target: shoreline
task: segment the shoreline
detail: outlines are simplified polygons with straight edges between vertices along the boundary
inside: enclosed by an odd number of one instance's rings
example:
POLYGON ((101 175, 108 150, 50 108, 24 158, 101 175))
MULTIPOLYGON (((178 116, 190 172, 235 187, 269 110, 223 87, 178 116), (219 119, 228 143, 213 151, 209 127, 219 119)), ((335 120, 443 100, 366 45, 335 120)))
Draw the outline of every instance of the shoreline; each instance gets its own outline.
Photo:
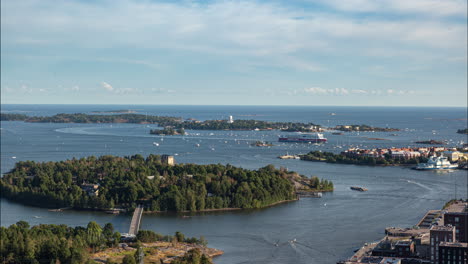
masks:
MULTIPOLYGON (((59 208, 40 206, 23 203, 15 200, 10 197, 0 196, 0 198, 5 199, 11 202, 25 206, 30 206, 36 208, 45 209, 50 212, 78 211, 91 212, 102 212, 106 213, 107 211, 111 211, 117 209, 124 214, 134 211, 127 208, 112 208, 114 209, 106 208, 105 209, 99 208, 77 208, 69 207, 59 208)), ((188 213, 218 212, 229 211, 234 211, 258 209, 262 209, 274 206, 279 204, 297 201, 300 199, 298 198, 295 199, 278 201, 274 203, 258 208, 223 208, 207 209, 192 211, 187 210, 179 211, 150 211, 144 210, 142 214, 162 214, 167 213, 171 214, 188 213)), ((313 191, 316 192, 333 192, 331 191, 313 191)))
POLYGON ((297 197, 296 199, 288 200, 284 200, 273 203, 269 205, 258 208, 225 208, 211 209, 207 209, 192 211, 185 210, 183 211, 148 211, 144 210, 142 214, 163 214, 170 213, 168 214, 188 213, 193 213, 214 212, 220 212, 227 211, 225 212, 232 211, 249 210, 262 209, 274 206, 279 204, 297 201, 299 200, 297 197))

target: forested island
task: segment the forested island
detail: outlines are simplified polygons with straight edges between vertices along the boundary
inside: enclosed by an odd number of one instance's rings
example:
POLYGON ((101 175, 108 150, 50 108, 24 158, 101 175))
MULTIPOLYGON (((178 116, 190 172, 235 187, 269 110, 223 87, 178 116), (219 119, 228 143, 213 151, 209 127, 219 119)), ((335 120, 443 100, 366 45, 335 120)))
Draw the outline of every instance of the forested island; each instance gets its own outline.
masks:
POLYGON ((414 143, 421 144, 436 145, 442 145, 446 144, 442 141, 432 140, 425 140, 423 141, 417 141, 414 143))
POLYGON ((101 210, 116 208, 133 210, 138 204, 144 205, 146 211, 160 212, 165 211, 197 211, 227 209, 260 208, 287 201, 296 199, 296 188, 320 190, 321 186, 314 186, 311 179, 293 172, 289 172, 284 168, 276 169, 272 164, 254 171, 227 165, 216 164, 208 165, 182 164, 172 165, 164 164, 159 155, 150 155, 146 158, 140 155, 135 155, 130 157, 103 156, 98 158, 93 156, 85 158, 54 162, 45 162, 23 161, 16 163, 14 168, 0 179, 1 196, 25 204, 50 208, 65 208, 101 210))
POLYGON ((174 129, 209 130, 270 130, 295 131, 302 131, 304 132, 319 128, 321 126, 311 123, 289 122, 272 122, 257 120, 235 120, 231 123, 226 120, 210 120, 200 121, 192 119, 185 120, 179 117, 157 116, 137 114, 118 114, 110 115, 92 114, 94 115, 80 113, 72 114, 58 114, 51 116, 29 116, 22 114, 0 113, 0 121, 19 121, 45 123, 126 123, 149 124, 156 124, 160 127, 170 127, 174 129))
POLYGON ((458 128, 457 133, 461 134, 465 134, 468 135, 468 128, 464 128, 466 129, 459 129, 458 128))
POLYGON ((115 231, 113 225, 108 222, 103 228, 95 222, 89 222, 86 227, 69 227, 65 225, 49 225, 43 224, 31 227, 26 221, 20 221, 8 227, 0 227, 0 254, 2 258, 2 263, 8 264, 12 263, 30 263, 37 264, 62 263, 85 264, 98 263, 113 263, 134 264, 139 263, 141 258, 158 263, 172 259, 172 264, 211 264, 210 253, 215 255, 222 254, 222 251, 206 248, 206 241, 202 238, 186 238, 182 233, 176 232, 174 236, 158 234, 152 231, 144 230, 139 231, 136 242, 124 247, 118 247, 122 235, 115 231), (174 255, 182 255, 173 259, 174 255), (158 249, 164 245, 164 249, 158 249))
POLYGON ((304 155, 300 155, 300 160, 313 161, 317 161, 331 163, 349 164, 360 165, 369 165, 373 166, 380 165, 412 165, 427 162, 427 157, 419 157, 407 159, 393 159, 390 154, 385 154, 384 157, 378 157, 378 158, 362 156, 355 156, 351 157, 340 154, 335 154, 330 152, 312 151, 304 155))
POLYGON ((184 129, 184 128, 175 129, 171 127, 167 127, 163 129, 158 129, 150 130, 150 134, 161 135, 185 135, 186 133, 184 129))
POLYGON ((387 128, 375 127, 363 124, 359 125, 339 125, 334 128, 334 130, 336 130, 348 132, 356 131, 365 132, 391 132, 400 131, 399 129, 393 128, 387 128))

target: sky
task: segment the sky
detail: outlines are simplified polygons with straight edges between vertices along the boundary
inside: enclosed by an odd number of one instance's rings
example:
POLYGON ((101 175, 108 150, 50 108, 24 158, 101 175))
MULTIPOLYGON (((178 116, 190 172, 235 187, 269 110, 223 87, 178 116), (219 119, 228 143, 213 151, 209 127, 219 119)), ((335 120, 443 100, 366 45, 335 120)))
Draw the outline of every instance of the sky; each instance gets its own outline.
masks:
POLYGON ((105 0, 101 1, 81 0, 58 1, 54 0, 1 0, 1 104, 177 104, 200 105, 315 105, 364 106, 448 106, 467 107, 467 0, 321 0, 205 1, 105 0))

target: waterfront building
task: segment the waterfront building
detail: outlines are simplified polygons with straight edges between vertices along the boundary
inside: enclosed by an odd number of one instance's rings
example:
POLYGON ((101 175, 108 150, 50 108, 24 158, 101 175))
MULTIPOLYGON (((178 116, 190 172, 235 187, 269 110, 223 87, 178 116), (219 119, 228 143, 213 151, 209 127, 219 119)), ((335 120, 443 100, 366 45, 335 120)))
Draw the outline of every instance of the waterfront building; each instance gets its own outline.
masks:
POLYGON ((451 225, 455 227, 456 228, 455 235, 456 240, 454 241, 461 242, 468 242, 468 213, 466 209, 462 212, 448 212, 444 214, 444 224, 447 225, 451 225))
POLYGON ((441 242, 439 245, 439 262, 436 264, 464 264, 468 263, 468 243, 450 242, 441 242))
POLYGON ((439 262, 439 244, 442 242, 453 242, 455 238, 455 227, 453 226, 432 226, 430 230, 430 237, 431 259, 431 263, 434 264, 438 264, 439 262))
POLYGON ((395 248, 396 256, 399 257, 411 257, 414 255, 415 251, 415 245, 413 241, 409 240, 400 240, 395 243, 395 248))
POLYGON ((229 124, 234 123, 233 117, 231 114, 229 117, 228 123, 231 123, 229 124))
MULTIPOLYGON (((444 156, 448 157, 449 161, 454 162, 455 162, 459 160, 460 156, 461 153, 457 151, 444 151, 443 154, 444 156)), ((462 155, 463 157, 463 154, 462 155)))
POLYGON ((163 155, 162 154, 161 159, 162 164, 170 166, 174 166, 175 165, 175 161, 174 156, 168 155, 163 155))

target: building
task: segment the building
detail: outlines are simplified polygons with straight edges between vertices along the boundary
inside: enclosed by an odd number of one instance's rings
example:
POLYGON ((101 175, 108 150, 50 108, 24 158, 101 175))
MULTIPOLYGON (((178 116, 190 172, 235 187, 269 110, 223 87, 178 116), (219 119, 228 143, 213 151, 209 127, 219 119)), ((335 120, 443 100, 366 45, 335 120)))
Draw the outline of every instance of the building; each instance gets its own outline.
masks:
POLYGON ((468 212, 464 211, 465 212, 448 212, 444 214, 444 224, 447 225, 451 225, 455 227, 456 229, 455 234, 456 240, 454 241, 461 242, 468 242, 468 212))
POLYGON ((99 185, 97 184, 85 184, 85 183, 81 185, 82 190, 86 192, 89 196, 96 196, 96 198, 99 194, 99 185))
POLYGON ((174 156, 167 155, 163 155, 162 154, 161 159, 162 164, 170 166, 174 166, 175 165, 175 161, 174 156))
POLYGON ((400 240, 395 243, 395 249, 397 258, 398 257, 411 257, 414 255, 415 251, 415 245, 413 241, 407 240, 400 240))
MULTIPOLYGON (((443 155, 449 158, 447 159, 452 162, 455 162, 459 160, 460 156, 461 153, 457 151, 445 151, 444 150, 443 155)), ((463 157, 463 154, 462 155, 463 157)))
POLYGON ((233 123, 234 123, 233 117, 231 114, 229 117, 228 123, 232 124, 233 123))
POLYGON ((468 263, 468 243, 450 242, 441 242, 439 245, 439 260, 438 264, 464 264, 468 263))
POLYGON ((431 263, 434 264, 438 264, 439 262, 439 244, 442 242, 453 242, 455 238, 455 227, 453 226, 432 226, 430 230, 430 237, 431 259, 431 263))

